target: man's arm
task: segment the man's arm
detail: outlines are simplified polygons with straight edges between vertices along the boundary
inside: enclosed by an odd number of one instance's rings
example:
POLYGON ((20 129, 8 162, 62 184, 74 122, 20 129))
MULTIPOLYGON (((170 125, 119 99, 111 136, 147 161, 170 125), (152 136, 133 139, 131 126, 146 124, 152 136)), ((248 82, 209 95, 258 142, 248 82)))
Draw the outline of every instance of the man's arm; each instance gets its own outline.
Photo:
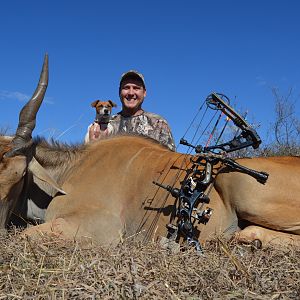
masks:
POLYGON ((148 135, 159 142, 163 145, 167 146, 171 151, 176 151, 176 149, 174 139, 170 128, 167 122, 162 116, 152 113, 146 112, 145 115, 147 116, 149 124, 152 127, 153 131, 149 134, 148 135))
POLYGON ((99 139, 100 133, 100 128, 99 124, 98 124, 94 122, 88 128, 85 138, 85 143, 88 143, 96 140, 99 139))
POLYGON ((174 139, 169 126, 166 120, 162 119, 160 119, 157 125, 156 133, 157 132, 159 133, 157 139, 161 144, 165 145, 172 151, 176 151, 176 149, 174 139))
POLYGON ((90 129, 92 125, 93 124, 90 124, 87 129, 86 136, 85 134, 84 142, 85 144, 89 143, 90 140, 89 135, 90 129))

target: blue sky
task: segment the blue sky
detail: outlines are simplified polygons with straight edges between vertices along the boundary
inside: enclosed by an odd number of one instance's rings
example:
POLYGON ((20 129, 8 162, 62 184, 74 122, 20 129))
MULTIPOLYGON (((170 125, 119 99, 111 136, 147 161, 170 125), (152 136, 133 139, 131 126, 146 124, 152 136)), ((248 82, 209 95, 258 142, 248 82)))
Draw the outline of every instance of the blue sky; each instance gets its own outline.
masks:
MULTIPOLYGON (((121 73, 133 68, 144 74, 148 93, 143 109, 160 114, 168 120, 177 144, 206 96, 213 91, 224 93, 233 100, 234 106, 242 111, 248 111, 248 120, 259 125, 258 131, 266 142, 270 123, 274 121, 274 100, 270 87, 277 87, 283 95, 292 87, 296 99, 300 95, 300 23, 299 19, 300 1, 280 1, 230 1, 170 0, 160 1, 73 1, 22 1, 0 1, 0 38, 1 44, 0 67, 0 95, 1 111, 0 127, 8 127, 13 134, 17 124, 18 112, 35 89, 45 52, 49 53, 50 80, 45 100, 38 115, 35 134, 75 143, 82 141, 88 125, 93 119, 95 114, 89 103, 96 99, 111 99, 119 105, 118 86, 121 73)), ((300 112, 299 101, 295 108, 300 112)))

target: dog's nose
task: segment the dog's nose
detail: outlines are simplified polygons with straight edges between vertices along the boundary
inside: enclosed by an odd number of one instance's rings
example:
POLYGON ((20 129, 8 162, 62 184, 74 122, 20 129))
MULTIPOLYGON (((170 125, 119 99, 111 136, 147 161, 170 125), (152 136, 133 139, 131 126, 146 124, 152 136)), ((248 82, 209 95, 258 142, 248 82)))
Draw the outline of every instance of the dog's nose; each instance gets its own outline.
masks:
POLYGON ((104 109, 104 113, 107 114, 109 113, 109 110, 108 109, 104 109))

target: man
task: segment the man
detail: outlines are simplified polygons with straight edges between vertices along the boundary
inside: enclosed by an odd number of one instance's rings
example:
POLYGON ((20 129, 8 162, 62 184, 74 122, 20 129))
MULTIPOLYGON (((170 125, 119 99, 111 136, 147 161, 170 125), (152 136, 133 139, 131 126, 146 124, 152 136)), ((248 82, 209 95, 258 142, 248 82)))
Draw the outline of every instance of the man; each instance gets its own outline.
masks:
POLYGON ((110 122, 113 128, 112 134, 127 133, 137 134, 153 138, 163 145, 167 146, 170 150, 175 151, 175 143, 170 129, 166 120, 160 116, 156 114, 144 111, 142 108, 143 101, 146 96, 146 90, 145 81, 143 75, 134 70, 130 70, 122 75, 119 88, 119 94, 122 105, 122 110, 117 115, 113 116, 110 122))

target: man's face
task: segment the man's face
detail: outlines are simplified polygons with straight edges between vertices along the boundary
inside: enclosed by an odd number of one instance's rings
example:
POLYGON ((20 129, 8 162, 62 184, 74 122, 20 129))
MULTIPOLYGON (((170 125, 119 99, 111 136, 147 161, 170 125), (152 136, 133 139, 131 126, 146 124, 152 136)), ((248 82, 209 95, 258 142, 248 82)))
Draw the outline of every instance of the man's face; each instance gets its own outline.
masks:
POLYGON ((129 78, 123 81, 121 85, 120 96, 120 97, 123 107, 126 111, 134 113, 141 108, 141 106, 146 95, 146 90, 145 90, 141 81, 137 79, 133 79, 129 78))

